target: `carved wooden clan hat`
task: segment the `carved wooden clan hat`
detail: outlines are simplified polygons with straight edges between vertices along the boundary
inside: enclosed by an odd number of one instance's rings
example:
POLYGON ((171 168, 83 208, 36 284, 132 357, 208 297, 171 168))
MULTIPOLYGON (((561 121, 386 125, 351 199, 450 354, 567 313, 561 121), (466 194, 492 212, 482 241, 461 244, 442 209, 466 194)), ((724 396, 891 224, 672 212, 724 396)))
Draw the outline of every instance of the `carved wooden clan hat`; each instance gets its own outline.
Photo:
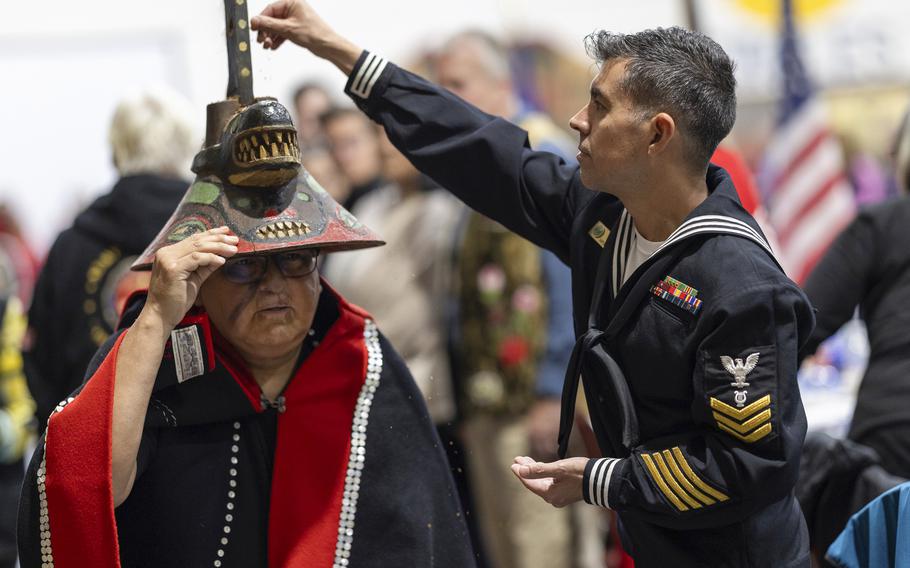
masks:
POLYGON ((351 250, 382 245, 383 241, 334 200, 301 165, 296 131, 286 108, 272 98, 253 98, 252 78, 245 2, 226 1, 229 70, 228 95, 226 100, 208 105, 206 145, 194 158, 192 169, 196 177, 175 212, 155 239, 131 267, 135 270, 150 270, 157 250, 197 233, 225 225, 239 238, 238 256, 283 250, 315 248, 325 251, 351 250))

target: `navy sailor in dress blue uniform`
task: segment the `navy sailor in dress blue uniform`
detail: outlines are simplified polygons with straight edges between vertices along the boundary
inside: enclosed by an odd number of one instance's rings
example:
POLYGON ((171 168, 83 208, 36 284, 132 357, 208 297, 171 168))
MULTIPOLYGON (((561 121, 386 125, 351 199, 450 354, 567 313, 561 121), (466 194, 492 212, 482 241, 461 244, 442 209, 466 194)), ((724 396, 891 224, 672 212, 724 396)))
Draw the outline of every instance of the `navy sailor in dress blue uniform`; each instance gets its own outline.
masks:
POLYGON ((796 384, 797 350, 810 333, 815 321, 806 296, 785 275, 756 222, 741 205, 727 172, 707 163, 718 142, 729 132, 736 114, 732 64, 720 47, 705 36, 675 28, 625 36, 602 32, 592 35, 587 46, 603 67, 591 86, 591 100, 570 122, 580 134, 579 167, 529 148, 526 132, 504 120, 484 114, 447 92, 340 37, 302 0, 272 3, 252 24, 265 48, 277 48, 286 38, 329 60, 350 76, 345 90, 362 110, 385 128, 391 140, 416 166, 474 208, 560 257, 572 270, 576 344, 564 386, 560 455, 564 457, 579 379, 583 381, 593 426, 603 459, 567 458, 547 465, 520 456, 512 469, 527 487, 558 507, 580 499, 618 511, 624 545, 639 566, 809 566, 808 534, 793 492, 807 422, 796 384), (656 250, 642 256, 647 240, 656 250))

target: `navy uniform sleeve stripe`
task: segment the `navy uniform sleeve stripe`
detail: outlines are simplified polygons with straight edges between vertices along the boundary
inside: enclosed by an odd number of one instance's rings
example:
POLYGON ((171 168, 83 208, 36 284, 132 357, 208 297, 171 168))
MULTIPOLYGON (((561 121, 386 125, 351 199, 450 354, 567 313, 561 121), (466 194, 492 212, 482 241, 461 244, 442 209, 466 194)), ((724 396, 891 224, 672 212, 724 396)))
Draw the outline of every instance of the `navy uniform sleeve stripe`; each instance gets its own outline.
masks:
POLYGON ((582 481, 583 487, 583 498, 587 503, 607 508, 610 508, 609 503, 609 488, 613 472, 617 464, 621 460, 617 458, 602 458, 600 459, 591 459, 586 465, 582 481))
POLYGON ((351 73, 346 91, 361 98, 366 99, 370 96, 373 88, 381 76, 387 65, 387 60, 375 54, 364 51, 351 73))

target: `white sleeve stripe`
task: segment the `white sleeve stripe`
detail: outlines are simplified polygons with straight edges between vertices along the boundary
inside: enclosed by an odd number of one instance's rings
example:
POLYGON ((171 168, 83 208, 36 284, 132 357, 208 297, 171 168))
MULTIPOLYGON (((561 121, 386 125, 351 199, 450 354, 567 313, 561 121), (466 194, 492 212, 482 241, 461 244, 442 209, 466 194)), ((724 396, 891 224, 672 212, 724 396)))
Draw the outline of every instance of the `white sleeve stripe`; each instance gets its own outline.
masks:
POLYGON ((376 69, 369 81, 367 86, 365 90, 365 97, 369 97, 373 87, 378 80, 388 62, 384 59, 381 59, 379 64, 376 69))
POLYGON ((364 72, 359 83, 355 85, 355 89, 361 93, 365 92, 365 87, 375 68, 381 61, 380 57, 371 54, 369 62, 365 62, 363 66, 364 72))
POLYGON ((588 493, 593 505, 600 505, 597 499, 597 494, 596 487, 597 489, 596 479, 606 460, 604 459, 598 459, 591 471, 591 474, 589 480, 589 488, 588 493))
POLYGON ((372 53, 368 53, 364 61, 351 84, 351 91, 357 94, 361 94, 358 91, 358 86, 361 81, 364 74, 367 68, 372 62, 376 56, 372 53))
POLYGON ((590 499, 590 503, 599 506, 609 508, 608 490, 613 470, 620 458, 601 458, 596 460, 595 464, 592 468, 588 483, 588 494, 590 499))
POLYGON ((603 486, 603 496, 604 494, 603 506, 609 509, 611 508, 609 502, 609 488, 612 475, 614 469, 619 460, 620 459, 614 459, 609 465, 607 470, 606 475, 603 486))
POLYGON ((604 467, 601 471, 598 477, 598 488, 599 498, 598 500, 601 506, 605 506, 605 493, 603 483, 604 476, 609 469, 612 464, 612 460, 607 460, 604 467))
POLYGON ((601 458, 596 460, 595 464, 592 468, 588 482, 588 487, 589 502, 594 505, 609 508, 609 487, 613 471, 620 458, 601 458))
POLYGON ((368 98, 375 84, 381 75, 387 64, 387 60, 369 52, 360 66, 351 84, 350 91, 355 94, 364 99, 368 98))

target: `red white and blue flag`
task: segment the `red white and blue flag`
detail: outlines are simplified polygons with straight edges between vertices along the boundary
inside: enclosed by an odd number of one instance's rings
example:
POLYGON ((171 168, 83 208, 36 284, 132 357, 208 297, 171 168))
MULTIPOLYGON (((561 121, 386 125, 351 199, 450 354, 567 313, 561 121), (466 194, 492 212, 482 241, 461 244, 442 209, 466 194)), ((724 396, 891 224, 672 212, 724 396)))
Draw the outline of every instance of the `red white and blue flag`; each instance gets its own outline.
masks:
POLYGON ((783 94, 778 125, 764 155, 760 178, 767 201, 771 223, 776 230, 779 242, 779 258, 793 280, 801 284, 833 240, 853 217, 855 212, 854 193, 846 175, 844 154, 840 143, 830 130, 823 102, 816 95, 800 58, 793 15, 792 0, 782 0, 784 24, 781 51, 783 78, 783 94))

